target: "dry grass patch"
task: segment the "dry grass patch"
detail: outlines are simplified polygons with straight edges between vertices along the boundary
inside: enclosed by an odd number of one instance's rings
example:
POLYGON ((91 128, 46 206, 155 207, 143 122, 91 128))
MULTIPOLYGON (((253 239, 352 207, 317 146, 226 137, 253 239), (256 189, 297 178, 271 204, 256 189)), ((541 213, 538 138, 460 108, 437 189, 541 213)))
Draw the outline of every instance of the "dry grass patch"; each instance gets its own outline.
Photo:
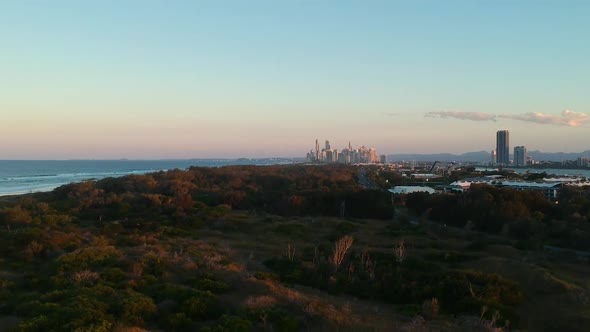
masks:
POLYGON ((277 302, 276 298, 269 296, 264 295, 260 296, 251 296, 246 299, 244 306, 249 309, 256 310, 272 308, 272 307, 276 306, 277 302))

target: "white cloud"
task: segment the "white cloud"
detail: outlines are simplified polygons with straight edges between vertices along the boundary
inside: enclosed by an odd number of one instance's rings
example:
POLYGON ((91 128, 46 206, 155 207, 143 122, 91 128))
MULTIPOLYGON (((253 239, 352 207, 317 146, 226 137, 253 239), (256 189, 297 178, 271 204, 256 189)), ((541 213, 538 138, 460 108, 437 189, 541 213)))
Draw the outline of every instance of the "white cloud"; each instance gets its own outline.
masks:
POLYGON ((584 113, 580 112, 576 112, 566 109, 559 115, 554 115, 541 113, 537 112, 533 112, 516 115, 508 115, 506 114, 500 115, 497 117, 511 119, 534 123, 554 125, 563 126, 578 127, 590 122, 590 116, 584 113))
POLYGON ((559 115, 546 114, 537 112, 533 112, 511 115, 513 114, 503 114, 497 115, 489 113, 456 111, 441 111, 429 112, 425 114, 425 117, 452 118, 463 120, 480 121, 496 121, 497 118, 510 119, 534 123, 562 126, 577 127, 590 123, 590 115, 580 112, 576 112, 566 109, 559 115))
POLYGON ((451 118, 462 119, 460 120, 482 121, 496 121, 496 115, 487 113, 477 112, 452 111, 437 111, 435 112, 429 112, 425 114, 425 117, 451 118))

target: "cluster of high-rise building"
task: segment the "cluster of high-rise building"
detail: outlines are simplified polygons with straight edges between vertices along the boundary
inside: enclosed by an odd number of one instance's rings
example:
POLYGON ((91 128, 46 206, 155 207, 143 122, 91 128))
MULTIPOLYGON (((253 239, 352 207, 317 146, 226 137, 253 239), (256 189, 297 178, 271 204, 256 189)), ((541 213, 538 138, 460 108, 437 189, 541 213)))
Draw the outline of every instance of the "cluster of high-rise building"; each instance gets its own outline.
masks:
POLYGON ((339 163, 346 164, 369 163, 386 163, 386 156, 384 155, 379 156, 375 148, 366 148, 364 145, 357 149, 353 149, 350 142, 347 147, 339 151, 338 149, 332 149, 329 141, 327 139, 325 142, 324 148, 320 149, 319 141, 316 138, 315 145, 315 149, 310 150, 307 154, 307 161, 317 163, 339 163))
POLYGON ((496 132, 496 149, 491 151, 491 164, 494 165, 506 166, 510 165, 519 166, 524 166, 531 165, 533 162, 532 158, 527 155, 527 148, 524 146, 518 146, 514 147, 514 160, 511 162, 509 152, 510 152, 509 141, 509 130, 501 130, 496 132))

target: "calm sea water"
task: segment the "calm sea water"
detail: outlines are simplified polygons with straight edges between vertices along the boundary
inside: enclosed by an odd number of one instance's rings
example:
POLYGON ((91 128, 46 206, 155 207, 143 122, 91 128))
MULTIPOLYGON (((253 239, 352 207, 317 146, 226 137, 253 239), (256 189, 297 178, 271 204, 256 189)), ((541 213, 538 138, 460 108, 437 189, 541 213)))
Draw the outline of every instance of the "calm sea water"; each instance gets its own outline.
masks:
POLYGON ((92 179, 100 179, 108 177, 117 177, 132 174, 143 174, 162 170, 179 169, 186 169, 191 166, 218 167, 232 165, 267 165, 292 163, 290 159, 237 159, 233 160, 223 159, 196 159, 194 160, 76 160, 54 161, 32 161, 0 160, 0 196, 45 191, 49 191, 64 184, 92 179))
MULTIPOLYGON (((590 178, 590 170, 586 169, 547 169, 525 168, 504 168, 513 171, 519 174, 532 173, 545 173, 549 175, 564 176, 578 176, 583 177, 590 178)), ((476 170, 483 171, 490 171, 496 169, 492 167, 488 168, 482 167, 477 167, 476 170)))

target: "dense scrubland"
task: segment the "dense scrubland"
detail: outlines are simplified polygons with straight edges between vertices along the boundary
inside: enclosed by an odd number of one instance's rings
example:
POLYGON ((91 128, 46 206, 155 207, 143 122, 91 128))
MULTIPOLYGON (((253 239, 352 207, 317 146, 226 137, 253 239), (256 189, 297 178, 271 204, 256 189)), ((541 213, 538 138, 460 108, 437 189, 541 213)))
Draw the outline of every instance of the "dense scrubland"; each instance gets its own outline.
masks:
MULTIPOLYGON (((364 189, 359 186, 357 166, 236 166, 217 168, 194 168, 63 185, 52 192, 1 198, 0 208, 0 330, 31 331, 318 331, 329 330, 352 331, 418 331, 583 330, 590 322, 589 279, 590 266, 583 250, 590 250, 590 192, 586 189, 564 189, 557 205, 536 193, 477 185, 464 194, 407 195, 405 207, 394 207, 388 191, 364 189)), ((375 186, 384 188, 404 181, 398 174, 366 166, 363 172, 375 186)))

